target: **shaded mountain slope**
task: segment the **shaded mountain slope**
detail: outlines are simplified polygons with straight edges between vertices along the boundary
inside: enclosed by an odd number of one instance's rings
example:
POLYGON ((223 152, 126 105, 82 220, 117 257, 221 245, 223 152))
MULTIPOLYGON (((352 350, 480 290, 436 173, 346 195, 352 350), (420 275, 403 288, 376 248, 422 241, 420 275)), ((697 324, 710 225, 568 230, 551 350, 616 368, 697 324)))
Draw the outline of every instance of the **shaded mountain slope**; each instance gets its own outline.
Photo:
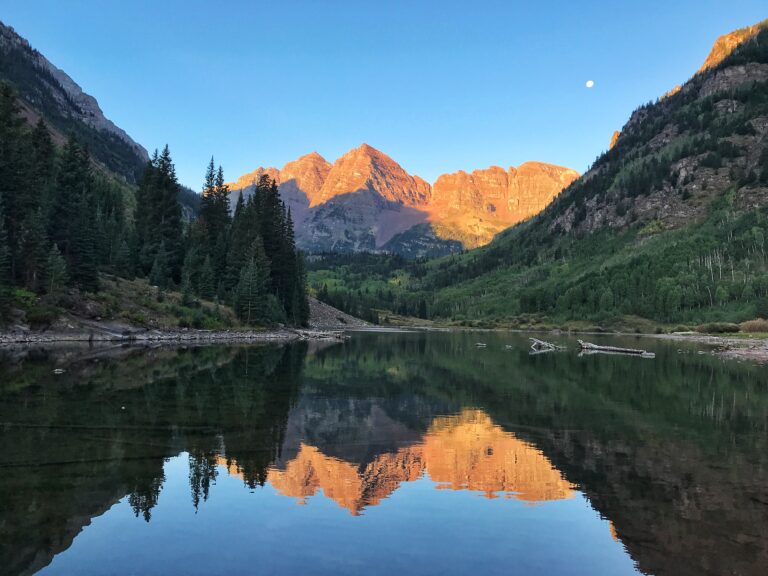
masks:
POLYGON ((93 157, 111 171, 131 182, 137 181, 149 158, 146 150, 132 139, 127 133, 105 117, 95 98, 84 92, 72 78, 53 64, 10 27, 0 22, 0 80, 8 82, 17 90, 25 116, 34 124, 41 115, 53 130, 55 139, 62 144, 68 134, 73 134, 88 146, 93 157))

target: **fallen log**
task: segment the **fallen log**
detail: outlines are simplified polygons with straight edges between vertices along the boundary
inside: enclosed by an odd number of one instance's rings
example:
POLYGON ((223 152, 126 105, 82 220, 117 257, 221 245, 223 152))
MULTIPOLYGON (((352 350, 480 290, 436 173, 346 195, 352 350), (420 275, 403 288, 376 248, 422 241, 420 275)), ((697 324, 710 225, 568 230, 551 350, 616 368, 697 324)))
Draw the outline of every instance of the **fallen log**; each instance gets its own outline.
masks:
POLYGON ((544 352, 549 351, 564 350, 565 346, 558 345, 545 341, 537 339, 538 338, 528 337, 531 342, 531 349, 535 352, 544 352))
POLYGON ((640 349, 625 348, 613 346, 602 346, 580 340, 578 340, 583 354, 598 353, 616 354, 638 356, 646 358, 655 358, 655 353, 640 349))

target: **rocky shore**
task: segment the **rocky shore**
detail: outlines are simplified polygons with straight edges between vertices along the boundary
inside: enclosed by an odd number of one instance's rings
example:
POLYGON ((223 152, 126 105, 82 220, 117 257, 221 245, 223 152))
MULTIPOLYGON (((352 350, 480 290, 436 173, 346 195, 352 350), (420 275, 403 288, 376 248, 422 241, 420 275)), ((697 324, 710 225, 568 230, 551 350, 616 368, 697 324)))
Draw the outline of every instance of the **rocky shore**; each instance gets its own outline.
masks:
POLYGON ((675 334, 649 335, 661 339, 702 343, 713 347, 712 353, 720 357, 741 360, 745 360, 762 364, 768 364, 768 339, 743 337, 719 336, 691 333, 680 333, 675 334))
POLYGON ((199 343, 212 342, 285 342, 297 340, 341 340, 345 337, 341 332, 310 329, 302 330, 280 328, 272 330, 249 330, 245 331, 227 330, 219 331, 186 329, 133 331, 125 333, 118 333, 104 329, 95 329, 84 331, 48 332, 13 330, 0 333, 0 345, 23 344, 38 344, 68 342, 83 342, 168 343, 191 342, 199 343))

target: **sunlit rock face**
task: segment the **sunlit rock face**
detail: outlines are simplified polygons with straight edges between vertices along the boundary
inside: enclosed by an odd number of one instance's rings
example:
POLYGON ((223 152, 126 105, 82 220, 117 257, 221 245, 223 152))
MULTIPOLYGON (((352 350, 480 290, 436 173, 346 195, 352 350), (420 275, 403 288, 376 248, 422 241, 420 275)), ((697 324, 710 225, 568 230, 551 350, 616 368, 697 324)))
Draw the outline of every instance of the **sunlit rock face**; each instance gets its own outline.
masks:
POLYGON ((705 61, 698 72, 701 72, 712 68, 718 65, 740 45, 756 36, 766 25, 767 20, 754 25, 736 30, 727 34, 718 37, 705 61))
MULTIPOLYGON (((283 465, 270 468, 267 480, 280 494, 297 499, 301 504, 320 492, 356 516, 366 507, 378 505, 403 483, 414 481, 425 475, 437 484, 438 489, 481 491, 487 498, 506 497, 532 503, 573 498, 573 487, 540 451, 494 424, 489 416, 480 410, 464 410, 458 416, 436 417, 421 442, 395 451, 380 454, 364 465, 327 455, 314 446, 302 443, 296 455, 283 465)), ((227 470, 236 474, 237 467, 230 462, 227 470)))
POLYGON ((297 245, 308 251, 355 251, 393 250, 408 256, 433 255, 486 244, 500 231, 541 211, 558 193, 579 175, 573 170, 539 162, 528 162, 517 168, 494 167, 469 173, 461 172, 440 176, 433 187, 418 176, 410 175, 392 158, 364 143, 342 156, 332 166, 316 153, 304 156, 280 169, 260 168, 230 184, 234 197, 241 189, 247 196, 264 173, 277 182, 282 198, 291 209, 295 221, 297 245), (397 235, 397 242, 387 245, 397 235))
POLYGON ((576 171, 563 167, 537 162, 527 162, 517 168, 511 167, 507 170, 497 166, 468 173, 463 171, 440 176, 435 183, 433 191, 433 201, 429 207, 430 219, 435 225, 438 235, 444 238, 461 240, 466 248, 485 245, 499 232, 540 212, 567 186, 580 176, 576 171))
POLYGON ((363 191, 373 191, 386 201, 395 202, 410 206, 421 206, 428 202, 431 192, 430 185, 421 178, 409 175, 403 168, 388 156, 366 144, 364 144, 339 158, 330 170, 316 201, 312 201, 312 206, 324 203, 338 196, 363 191))

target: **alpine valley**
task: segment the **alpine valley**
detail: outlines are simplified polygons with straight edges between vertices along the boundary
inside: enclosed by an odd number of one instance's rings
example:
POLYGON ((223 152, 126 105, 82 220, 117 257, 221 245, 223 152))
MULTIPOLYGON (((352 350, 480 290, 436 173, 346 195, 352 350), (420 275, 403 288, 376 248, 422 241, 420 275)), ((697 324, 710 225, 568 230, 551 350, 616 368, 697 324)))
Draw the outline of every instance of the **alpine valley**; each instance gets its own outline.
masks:
POLYGON ((707 330, 740 330, 737 322, 768 317, 768 261, 765 256, 765 238, 768 231, 768 20, 718 38, 700 70, 687 82, 634 111, 622 129, 613 136, 610 148, 538 214, 499 234, 490 245, 446 258, 409 264, 389 259, 365 262, 366 274, 354 274, 362 260, 343 267, 336 257, 314 263, 310 278, 328 301, 354 314, 402 322, 401 316, 413 316, 434 321, 487 326, 615 325, 638 330, 663 330, 660 323, 686 330, 699 323, 707 330))

